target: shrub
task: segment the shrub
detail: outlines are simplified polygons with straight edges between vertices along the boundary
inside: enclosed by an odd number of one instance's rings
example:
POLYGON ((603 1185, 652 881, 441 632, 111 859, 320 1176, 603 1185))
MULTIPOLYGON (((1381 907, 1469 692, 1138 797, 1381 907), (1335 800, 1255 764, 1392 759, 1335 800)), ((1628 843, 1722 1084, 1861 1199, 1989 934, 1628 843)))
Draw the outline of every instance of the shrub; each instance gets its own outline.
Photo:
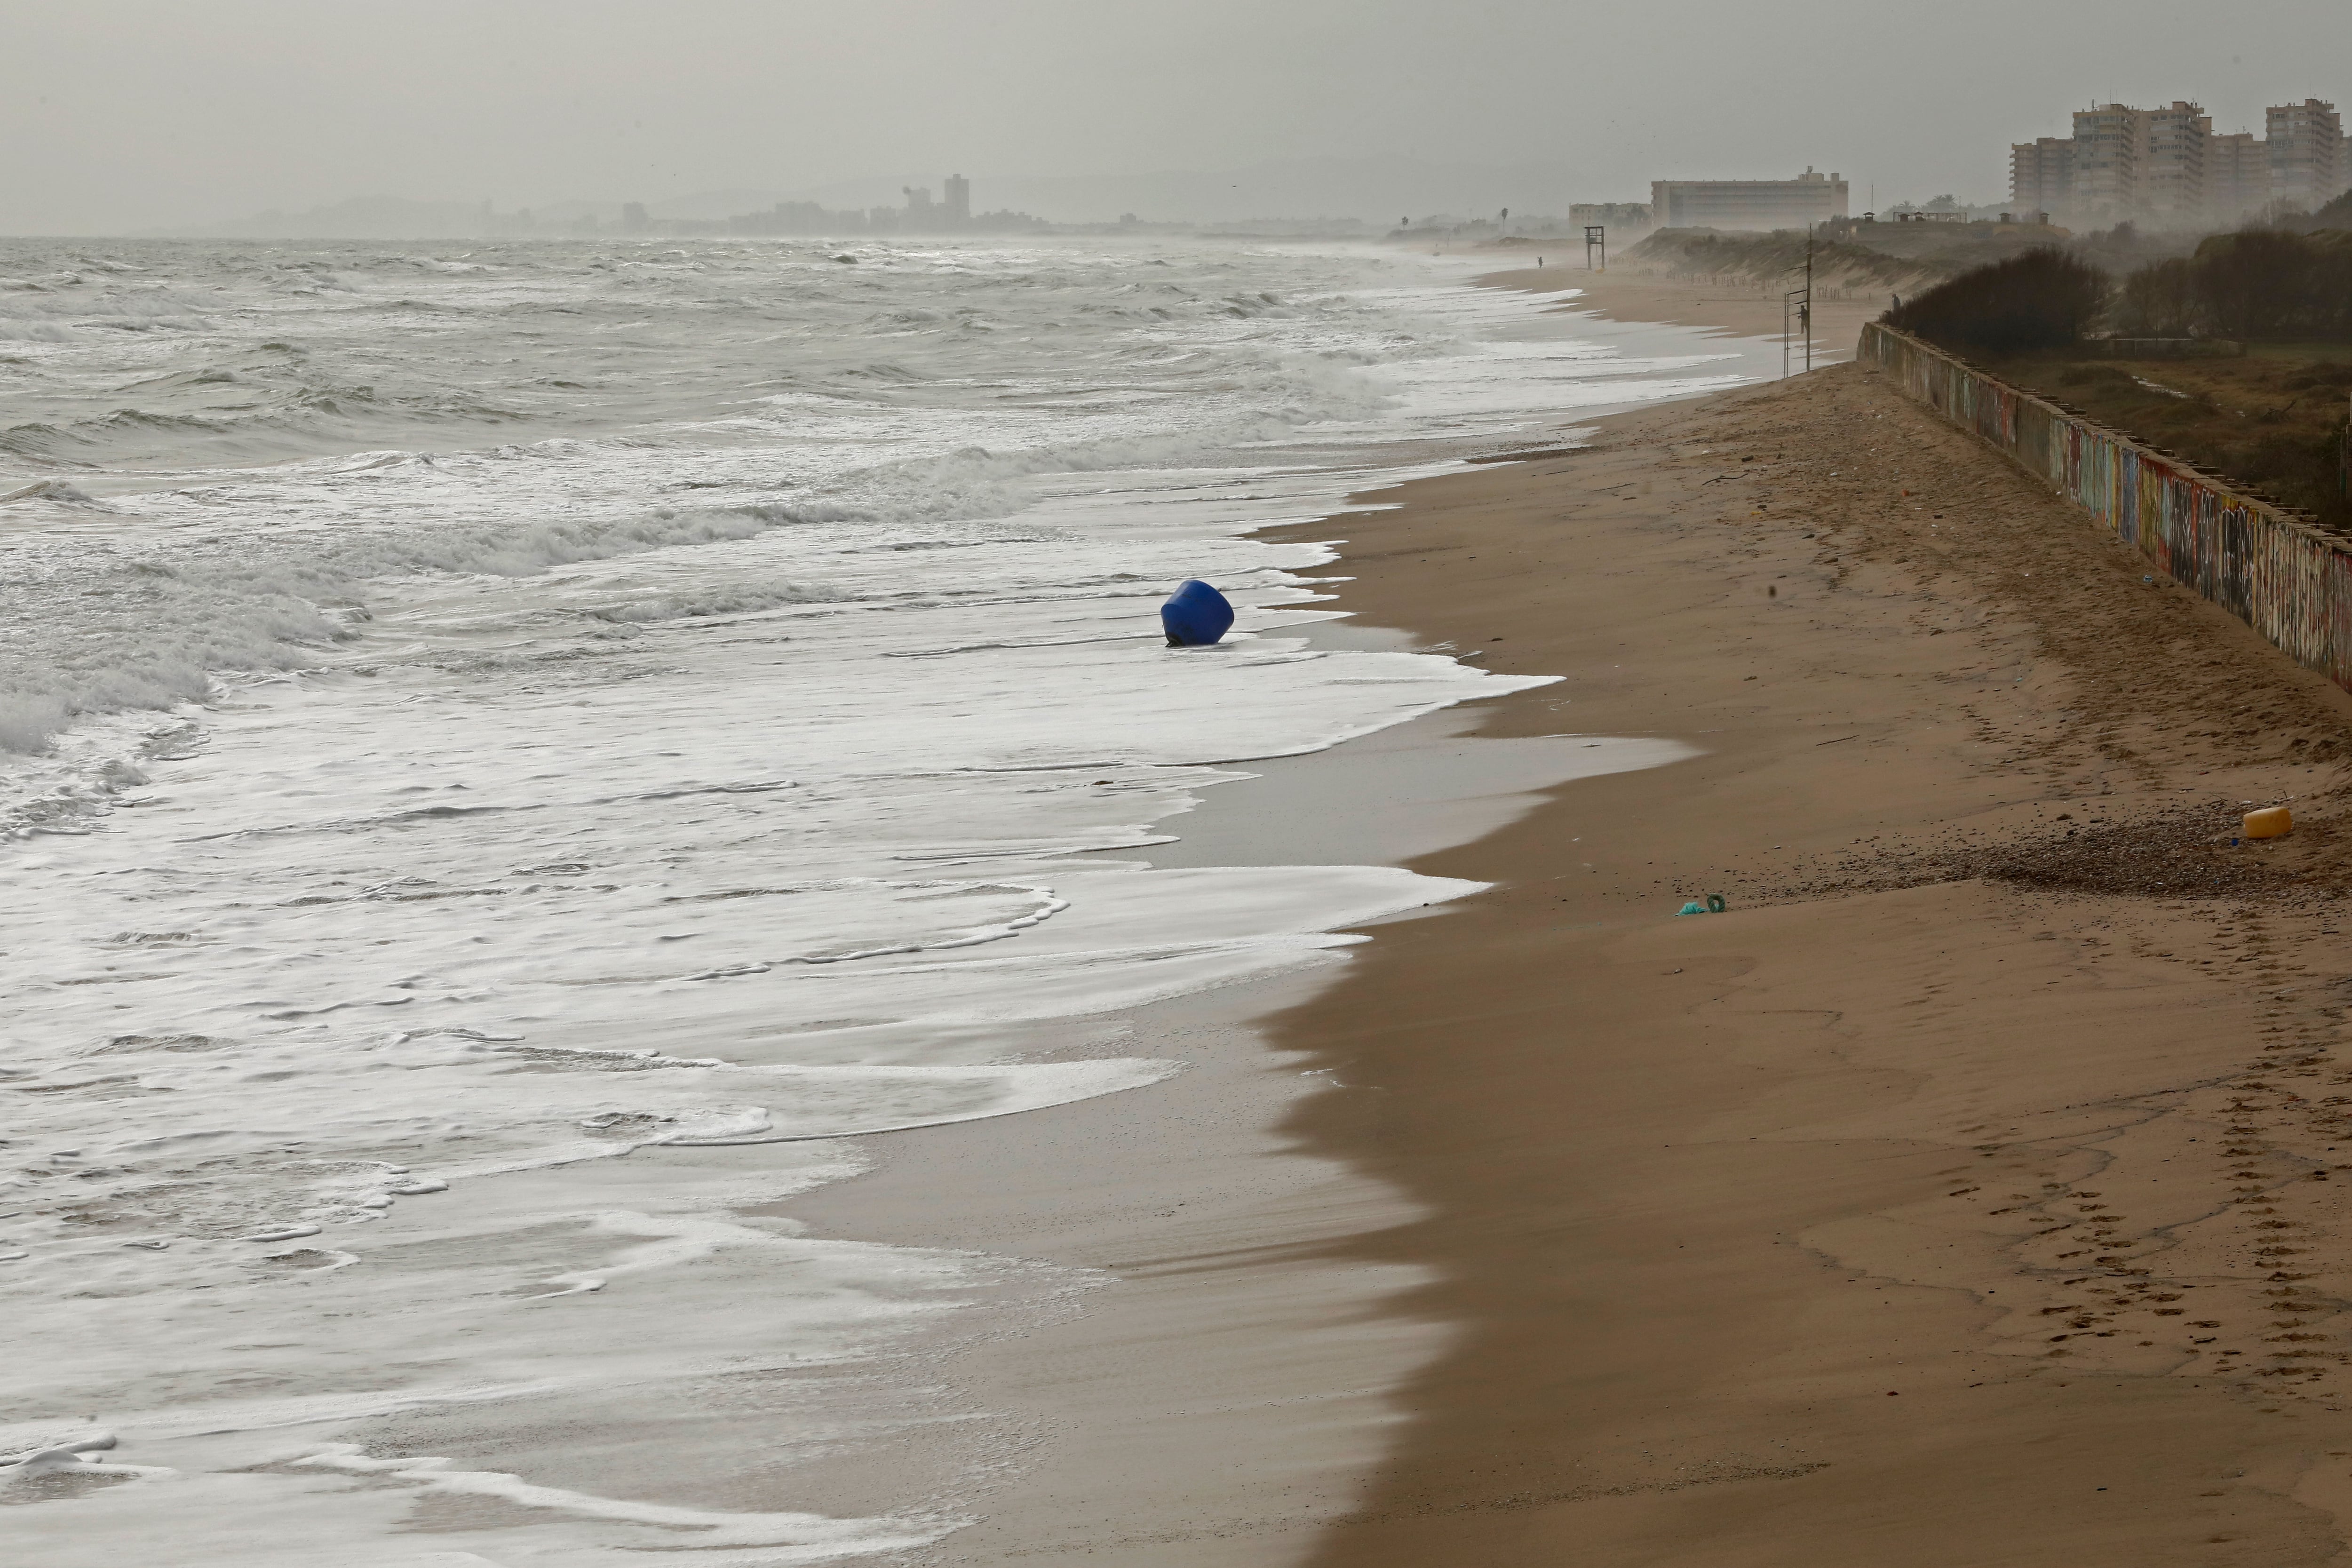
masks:
POLYGON ((1950 348, 1996 353, 2064 347, 2075 342, 2105 304, 2111 285, 2105 272, 2055 247, 2042 247, 1961 274, 1889 311, 1881 319, 1888 325, 1950 348))
POLYGON ((2166 337, 2197 335, 2203 319, 2195 263, 2186 257, 2162 260, 2134 271, 2122 285, 2116 312, 2116 330, 2119 335, 2130 337, 2166 337))
POLYGON ((2326 204, 2302 220, 2298 226, 2326 229, 2352 229, 2352 191, 2347 191, 2326 204))
POLYGON ((2209 334, 2252 340, 2352 338, 2352 235, 2333 231, 2301 234, 2273 228, 2252 228, 2207 237, 2190 258, 2160 262, 2136 271, 2123 286, 2117 325, 2127 335, 2189 336, 2209 334))
POLYGON ((2250 339, 2275 337, 2294 330, 2297 318, 2308 315, 2321 280, 2319 248, 2305 237, 2274 230, 2249 230, 2214 237, 2201 245, 2191 261, 2197 271, 2198 292, 2207 314, 2224 335, 2250 339))

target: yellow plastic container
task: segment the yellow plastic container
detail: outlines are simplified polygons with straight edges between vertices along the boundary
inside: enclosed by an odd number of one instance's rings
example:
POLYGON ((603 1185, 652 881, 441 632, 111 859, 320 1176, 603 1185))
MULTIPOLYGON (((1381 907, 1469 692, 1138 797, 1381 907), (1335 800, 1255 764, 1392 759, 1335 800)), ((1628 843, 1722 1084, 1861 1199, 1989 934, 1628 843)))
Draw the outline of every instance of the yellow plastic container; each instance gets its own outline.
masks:
POLYGON ((2286 806, 2275 806, 2247 813, 2243 818, 2243 836, 2249 839, 2263 839, 2286 836, 2292 829, 2291 811, 2286 806))

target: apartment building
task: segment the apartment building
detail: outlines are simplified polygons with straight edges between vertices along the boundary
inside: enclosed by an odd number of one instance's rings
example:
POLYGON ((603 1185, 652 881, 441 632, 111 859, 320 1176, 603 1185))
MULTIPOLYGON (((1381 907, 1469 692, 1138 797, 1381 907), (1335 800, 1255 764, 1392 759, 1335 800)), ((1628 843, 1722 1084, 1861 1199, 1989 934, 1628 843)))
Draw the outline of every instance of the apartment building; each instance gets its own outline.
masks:
POLYGON ((2208 148, 2212 137, 2211 119, 2195 103, 2177 100, 2167 108, 2147 110, 2145 120, 2145 143, 2139 173, 2140 208, 2151 222, 2166 226, 2195 226, 2205 221, 2208 195, 2208 148))
POLYGON ((1838 174, 1821 174, 1809 167, 1801 177, 1781 181, 1659 181, 1652 184, 1651 211, 1656 226, 1755 230, 1801 228, 1824 219, 1848 216, 1848 183, 1838 174))
POLYGON ((2074 172, 2074 201, 2068 215, 2074 222, 2107 226, 2138 216, 2141 171, 2148 147, 2148 111, 2109 103, 2073 113, 2074 172))
POLYGON ((2074 205, 2074 143, 2071 138, 2042 137, 2032 142, 2013 144, 2011 150, 2011 184, 2012 210, 2023 214, 2047 213, 2054 216, 2071 214, 2074 205))
POLYGON ((2330 102, 2310 100, 2268 109, 2262 140, 2243 132, 2216 135, 2201 105, 2184 100, 2153 110, 2107 102, 2072 114, 2072 136, 2011 144, 2011 209, 2050 213, 2056 221, 2078 226, 2108 226, 2124 221, 2177 227, 2232 223, 2278 201, 2315 209, 2352 185, 2352 161, 2339 116, 2330 102))
POLYGON ((2272 200, 2269 153, 2262 140, 2246 132, 2215 135, 2208 145, 2205 157, 2206 206, 2209 222, 2231 224, 2263 210, 2272 200))
POLYGON ((2272 107, 2266 110, 2264 141, 2269 158, 2270 180, 2273 199, 2314 209, 2343 193, 2348 184, 2342 120, 2332 103, 2310 98, 2300 104, 2272 107))

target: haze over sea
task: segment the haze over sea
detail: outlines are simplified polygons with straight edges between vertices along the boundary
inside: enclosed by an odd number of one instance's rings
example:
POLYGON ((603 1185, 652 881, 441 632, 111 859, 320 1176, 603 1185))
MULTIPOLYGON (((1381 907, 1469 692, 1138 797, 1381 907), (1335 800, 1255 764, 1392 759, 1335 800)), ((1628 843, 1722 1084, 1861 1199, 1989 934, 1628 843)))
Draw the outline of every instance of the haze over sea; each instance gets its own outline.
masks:
POLYGON ((1447 655, 1307 645, 1325 610, 1295 574, 1330 552, 1253 540, 1255 528, 1335 514, 1351 491, 1511 445, 1574 414, 1727 384, 1736 357, 1685 333, 1645 359, 1530 296, 1468 287, 1466 264, 1366 250, 1089 243, 321 245, 12 241, 0 244, 0 836, 9 879, 0 1292, 20 1347, 0 1452, 120 1436, 105 1478, 64 1469, 8 1522, 40 1563, 633 1563, 651 1545, 727 1564, 800 1562, 919 1545, 970 1516, 953 1498, 901 1499, 865 1518, 660 1506, 541 1483, 520 1438, 511 1465, 467 1471, 398 1444, 400 1412, 470 1407, 483 1430, 526 1432, 545 1400, 608 1400, 613 1416, 723 1405, 761 1385, 756 1439, 781 1477, 828 1452, 874 1349, 983 1297, 1035 1311, 1096 1281, 1006 1257, 812 1239, 790 1220, 792 1195, 864 1168, 873 1131, 1005 1114, 1152 1084, 1181 1064, 1118 1050, 1044 1055, 1042 1027, 1334 958, 1348 926, 1473 890, 1386 866, 1151 869, 1143 855, 1247 759, 1297 753, 1521 684, 1447 655), (1192 574, 1226 589, 1242 620, 1216 649, 1164 648, 1156 604, 1192 574), (444 1518, 423 1550, 414 1510, 458 1498, 525 1509, 444 1518))

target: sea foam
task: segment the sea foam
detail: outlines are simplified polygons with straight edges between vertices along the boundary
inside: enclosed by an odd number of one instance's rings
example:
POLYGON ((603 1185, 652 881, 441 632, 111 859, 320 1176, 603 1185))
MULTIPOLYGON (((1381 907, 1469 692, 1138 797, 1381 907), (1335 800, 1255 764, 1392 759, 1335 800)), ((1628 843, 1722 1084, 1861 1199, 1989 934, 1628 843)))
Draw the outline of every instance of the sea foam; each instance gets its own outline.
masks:
MULTIPOLYGON (((450 1442, 758 1405, 759 1448, 816 1458, 861 1430, 939 1424, 940 1392, 877 1394, 879 1347, 951 1315, 1049 1310, 1105 1281, 1012 1258, 809 1237, 788 1216, 794 1194, 856 1173, 893 1133, 1151 1089, 1183 1065, 1130 1022, 1148 1003, 1345 961, 1356 927, 1472 894, 1475 886, 1373 865, 1151 868, 1144 854, 1255 760, 1313 751, 1447 705, 1540 684, 1432 654, 1333 650, 1310 640, 1331 547, 1253 537, 1279 521, 1370 526, 1344 499, 1559 413, 1721 382, 1719 353, 1631 360, 1546 328, 1525 299, 1454 287, 1393 257, 1192 247, 866 247, 854 270, 815 247, 716 242, 694 247, 489 246, 465 252, 125 246, 68 267, 17 244, 0 321, 26 364, 0 416, 0 813, 14 892, 0 926, 16 987, 2 1070, 18 1096, 0 1278, 28 1363, 0 1446, 48 1453, 93 1411, 121 1436, 120 1455, 45 1460, 12 1520, 42 1562, 416 1562, 420 1509, 449 1559, 635 1563, 652 1547, 763 1564, 907 1551, 954 1527, 955 1510, 835 1519, 752 1503, 716 1508, 454 1457, 450 1442), (1161 647, 1157 602, 1196 574, 1227 591, 1242 618, 1216 648, 1161 647)), ((742 1482, 743 1444, 712 1439, 691 1467, 742 1482)))

